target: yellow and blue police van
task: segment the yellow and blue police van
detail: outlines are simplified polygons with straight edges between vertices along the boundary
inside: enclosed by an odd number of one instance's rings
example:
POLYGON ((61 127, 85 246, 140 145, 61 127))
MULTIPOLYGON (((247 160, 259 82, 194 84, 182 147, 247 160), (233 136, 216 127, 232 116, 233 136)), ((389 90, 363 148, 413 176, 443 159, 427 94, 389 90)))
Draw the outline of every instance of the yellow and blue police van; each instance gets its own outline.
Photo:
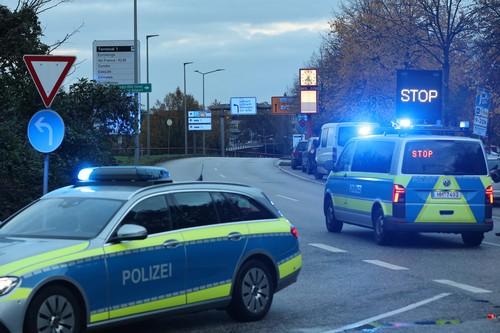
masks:
POLYGON ((344 223, 373 229, 375 241, 381 245, 390 243, 396 232, 435 232, 460 234, 465 245, 470 246, 479 246, 484 238, 484 233, 493 230, 492 208, 493 204, 493 191, 492 180, 489 175, 484 149, 480 140, 456 136, 398 134, 400 135, 378 135, 351 139, 347 144, 327 180, 324 193, 324 211, 327 231, 340 233, 344 223))
POLYGON ((101 167, 81 171, 76 184, 49 193, 3 222, 0 231, 0 331, 11 333, 59 332, 64 333, 78 333, 90 328, 161 314, 198 311, 205 309, 225 309, 235 320, 252 321, 262 319, 269 310, 275 293, 296 281, 302 264, 297 230, 260 190, 245 185, 209 182, 171 182, 167 169, 151 167, 101 167))

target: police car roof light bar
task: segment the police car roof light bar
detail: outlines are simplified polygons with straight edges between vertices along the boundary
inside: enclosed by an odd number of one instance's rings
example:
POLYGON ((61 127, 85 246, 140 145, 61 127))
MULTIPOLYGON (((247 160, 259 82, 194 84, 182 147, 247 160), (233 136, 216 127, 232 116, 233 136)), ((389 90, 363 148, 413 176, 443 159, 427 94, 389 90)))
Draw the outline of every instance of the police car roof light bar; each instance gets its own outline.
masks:
POLYGON ((78 177, 77 185, 94 185, 106 183, 107 184, 111 183, 115 185, 121 184, 126 185, 147 185, 147 186, 158 183, 172 182, 169 171, 164 168, 144 166, 115 166, 111 167, 100 167, 83 169, 79 172, 78 177))

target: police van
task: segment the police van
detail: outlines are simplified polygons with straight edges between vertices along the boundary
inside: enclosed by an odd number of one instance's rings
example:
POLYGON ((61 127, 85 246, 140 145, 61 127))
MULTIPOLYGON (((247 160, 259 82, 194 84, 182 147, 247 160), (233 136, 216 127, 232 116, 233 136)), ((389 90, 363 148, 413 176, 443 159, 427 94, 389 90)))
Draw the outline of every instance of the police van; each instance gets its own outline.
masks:
POLYGON ((51 332, 78 333, 88 328, 98 327, 159 314, 199 311, 205 309, 226 309, 233 318, 243 321, 251 321, 263 318, 269 310, 275 293, 296 281, 302 264, 297 231, 261 191, 246 185, 209 182, 172 183, 166 169, 149 167, 101 167, 81 171, 77 183, 49 193, 5 221, 0 227, 0 247, 8 250, 0 252, 0 332, 18 333, 51 332))
POLYGON ((479 246, 484 238, 483 234, 493 229, 492 211, 493 201, 493 193, 492 180, 489 175, 484 149, 480 140, 455 136, 423 135, 378 135, 366 137, 357 137, 348 142, 335 167, 328 177, 324 194, 324 211, 327 229, 331 232, 341 232, 344 223, 356 225, 373 229, 375 241, 379 244, 389 244, 396 231, 459 233, 467 246, 479 246))

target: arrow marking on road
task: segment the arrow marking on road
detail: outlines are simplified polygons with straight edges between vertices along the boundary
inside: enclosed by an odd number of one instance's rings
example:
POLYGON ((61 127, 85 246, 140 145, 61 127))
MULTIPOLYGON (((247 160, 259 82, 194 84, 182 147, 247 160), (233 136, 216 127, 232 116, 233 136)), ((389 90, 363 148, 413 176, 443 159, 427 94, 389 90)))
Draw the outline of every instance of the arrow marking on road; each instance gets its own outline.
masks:
POLYGON ((48 131, 49 136, 48 145, 51 146, 53 145, 53 130, 51 126, 47 123, 43 122, 44 118, 45 117, 41 117, 36 121, 35 126, 40 133, 44 133, 43 128, 46 128, 48 131))
POLYGON ((408 270, 408 268, 396 265, 391 264, 383 261, 377 260, 362 260, 367 263, 368 263, 382 267, 393 270, 408 270))
POLYGON ((449 280, 432 280, 435 282, 455 287, 464 290, 474 293, 491 293, 492 291, 464 284, 449 280))
POLYGON ((318 243, 309 243, 310 246, 325 250, 334 253, 346 253, 347 251, 327 245, 318 243))
POLYGON ((412 310, 451 295, 451 293, 442 293, 431 298, 418 302, 409 305, 399 309, 395 310, 382 314, 348 325, 329 331, 323 333, 338 333, 353 329, 375 322, 379 320, 412 310))

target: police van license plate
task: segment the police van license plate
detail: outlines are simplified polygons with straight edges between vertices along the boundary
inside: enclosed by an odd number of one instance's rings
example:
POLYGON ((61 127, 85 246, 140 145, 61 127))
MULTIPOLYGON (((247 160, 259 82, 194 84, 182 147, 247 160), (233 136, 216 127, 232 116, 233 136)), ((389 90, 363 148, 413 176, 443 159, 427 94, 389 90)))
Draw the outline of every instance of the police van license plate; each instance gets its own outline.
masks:
POLYGON ((435 199, 458 199, 462 198, 462 193, 457 191, 433 191, 432 194, 432 198, 435 199))

